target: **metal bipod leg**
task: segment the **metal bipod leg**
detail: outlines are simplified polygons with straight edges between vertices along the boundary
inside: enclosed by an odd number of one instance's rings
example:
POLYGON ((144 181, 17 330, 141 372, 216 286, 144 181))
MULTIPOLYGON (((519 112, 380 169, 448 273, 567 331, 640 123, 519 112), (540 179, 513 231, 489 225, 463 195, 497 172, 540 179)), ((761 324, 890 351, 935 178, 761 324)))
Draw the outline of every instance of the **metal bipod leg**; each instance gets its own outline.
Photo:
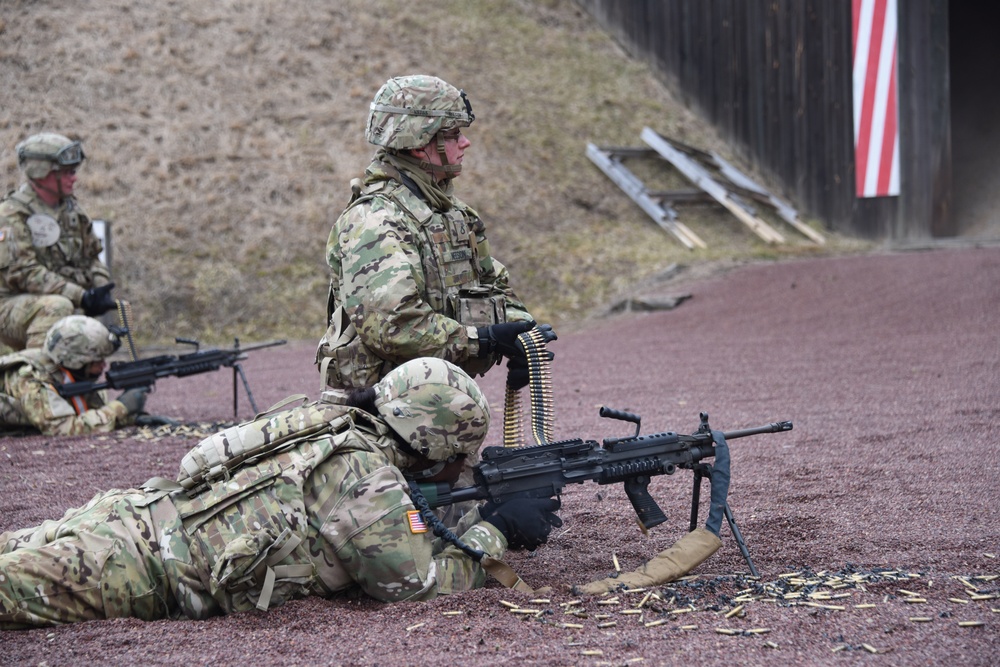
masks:
MULTIPOLYGON (((713 470, 710 464, 700 464, 693 467, 694 479, 692 495, 692 505, 690 517, 690 531, 697 529, 698 519, 701 481, 705 476, 710 478, 713 470)), ((723 508, 725 517, 742 555, 747 563, 752 576, 758 578, 759 574, 753 563, 742 535, 737 525, 733 514, 727 501, 723 508)))
POLYGON ((749 554, 748 550, 741 533, 737 525, 730 507, 727 502, 724 506, 724 514, 727 520, 728 524, 740 550, 748 565, 752 576, 759 577, 759 574, 754 565, 749 554))
POLYGON ((233 396, 234 418, 238 420, 238 391, 237 376, 241 379, 253 411, 254 415, 259 414, 259 410, 254 399, 247 377, 240 363, 233 364, 233 396))

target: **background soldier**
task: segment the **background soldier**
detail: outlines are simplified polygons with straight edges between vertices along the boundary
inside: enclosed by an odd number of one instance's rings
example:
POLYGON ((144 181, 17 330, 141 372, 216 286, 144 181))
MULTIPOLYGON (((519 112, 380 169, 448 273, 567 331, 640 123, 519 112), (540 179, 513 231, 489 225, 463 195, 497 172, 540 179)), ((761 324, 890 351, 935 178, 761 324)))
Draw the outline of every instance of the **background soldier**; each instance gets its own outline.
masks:
POLYGON ((520 499, 488 508, 485 521, 480 512, 468 513, 453 530, 461 540, 436 541, 415 509, 405 472, 427 481, 454 482, 468 454, 478 451, 490 424, 489 406, 475 382, 459 368, 441 359, 417 359, 396 368, 373 388, 354 397, 354 405, 318 403, 268 415, 206 439, 183 459, 178 482, 153 479, 143 489, 113 490, 96 496, 86 507, 69 511, 62 519, 0 536, 0 630, 126 616, 148 619, 185 616, 195 618, 276 606, 288 600, 311 595, 331 596, 354 589, 382 601, 420 600, 485 585, 483 564, 469 556, 462 545, 500 559, 507 548, 535 548, 546 541, 552 527, 560 525, 557 499, 520 499), (214 476, 236 450, 233 441, 272 443, 271 452, 247 454, 247 460, 214 476))
POLYGON ((70 382, 96 379, 104 372, 105 360, 120 346, 119 338, 99 321, 82 315, 71 315, 56 322, 50 329, 41 348, 32 348, 0 357, 0 425, 36 428, 46 435, 72 435, 106 432, 131 424, 144 407, 148 388, 130 389, 113 401, 107 401, 107 391, 100 391, 65 399, 56 391, 55 386, 70 382))
POLYGON ((41 346, 47 332, 56 321, 80 308, 86 315, 97 316, 115 307, 110 291, 113 286, 108 269, 98 258, 103 246, 94 233, 90 219, 79 206, 73 194, 77 170, 85 158, 81 143, 55 133, 43 133, 31 136, 16 146, 19 167, 28 181, 0 201, 0 342, 15 350, 41 346))
MULTIPOLYGON (((371 104, 366 133, 367 141, 379 147, 363 178, 352 181, 353 200, 332 227, 327 246, 327 261, 332 270, 328 304, 329 329, 317 349, 317 361, 331 398, 371 385, 400 363, 422 356, 441 357, 456 364, 475 377, 507 357, 514 389, 528 383, 527 363, 516 336, 534 326, 533 319, 509 285, 507 268, 491 256, 483 219, 453 194, 453 181, 461 172, 464 151, 472 144, 462 132, 475 118, 465 92, 433 76, 416 75, 392 78, 381 87, 371 104)), ((556 338, 549 325, 543 325, 548 341, 556 338)))

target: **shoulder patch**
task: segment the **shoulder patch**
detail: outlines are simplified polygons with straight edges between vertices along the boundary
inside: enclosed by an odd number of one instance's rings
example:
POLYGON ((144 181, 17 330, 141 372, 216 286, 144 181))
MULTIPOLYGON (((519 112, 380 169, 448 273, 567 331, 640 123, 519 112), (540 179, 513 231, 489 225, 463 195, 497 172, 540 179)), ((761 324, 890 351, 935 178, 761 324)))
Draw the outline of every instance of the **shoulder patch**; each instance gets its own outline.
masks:
POLYGON ((418 510, 409 510, 407 513, 407 519, 409 527, 411 533, 415 534, 426 533, 429 529, 418 510))

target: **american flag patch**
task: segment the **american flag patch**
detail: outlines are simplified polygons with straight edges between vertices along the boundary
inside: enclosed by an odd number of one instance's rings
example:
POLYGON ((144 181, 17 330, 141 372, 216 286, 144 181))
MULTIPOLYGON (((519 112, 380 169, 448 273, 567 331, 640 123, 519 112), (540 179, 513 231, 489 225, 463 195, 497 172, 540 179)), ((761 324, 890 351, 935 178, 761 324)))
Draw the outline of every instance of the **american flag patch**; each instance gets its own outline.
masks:
POLYGON ((428 528, 421 515, 418 510, 411 510, 407 512, 407 517, 411 533, 415 534, 428 532, 428 528))

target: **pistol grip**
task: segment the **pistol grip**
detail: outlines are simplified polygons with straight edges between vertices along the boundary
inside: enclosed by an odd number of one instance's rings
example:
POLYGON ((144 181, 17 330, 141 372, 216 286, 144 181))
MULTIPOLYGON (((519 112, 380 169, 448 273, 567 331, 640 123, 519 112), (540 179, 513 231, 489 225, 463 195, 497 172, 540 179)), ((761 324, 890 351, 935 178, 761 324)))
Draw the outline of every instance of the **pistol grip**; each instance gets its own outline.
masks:
POLYGON ((648 492, 648 486, 650 482, 650 478, 644 474, 625 480, 624 485, 626 493, 640 521, 645 528, 652 528, 666 521, 666 517, 648 492))

